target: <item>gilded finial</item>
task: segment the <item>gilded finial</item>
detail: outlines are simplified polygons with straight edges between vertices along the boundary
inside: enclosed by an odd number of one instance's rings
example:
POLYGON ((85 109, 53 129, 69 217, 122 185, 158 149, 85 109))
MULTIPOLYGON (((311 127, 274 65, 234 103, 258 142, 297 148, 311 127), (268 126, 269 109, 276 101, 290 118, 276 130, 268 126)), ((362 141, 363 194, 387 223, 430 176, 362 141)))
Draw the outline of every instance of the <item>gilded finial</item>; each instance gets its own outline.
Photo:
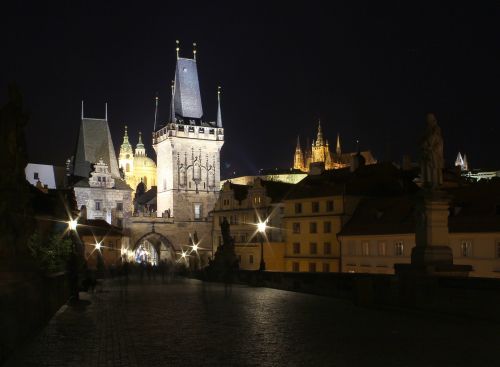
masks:
POLYGON ((193 42, 193 52, 194 60, 196 60, 196 56, 197 52, 196 47, 197 46, 196 42, 193 42))
POLYGON ((176 40, 176 51, 177 59, 179 59, 179 55, 180 47, 179 40, 176 40))

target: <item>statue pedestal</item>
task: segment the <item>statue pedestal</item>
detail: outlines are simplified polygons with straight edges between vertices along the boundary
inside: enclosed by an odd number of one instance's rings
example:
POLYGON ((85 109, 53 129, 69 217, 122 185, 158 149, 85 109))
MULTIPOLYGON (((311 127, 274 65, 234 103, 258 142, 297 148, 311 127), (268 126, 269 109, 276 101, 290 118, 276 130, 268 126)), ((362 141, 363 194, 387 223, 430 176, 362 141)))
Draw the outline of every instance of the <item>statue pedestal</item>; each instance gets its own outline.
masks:
POLYGON ((466 277, 473 267, 467 265, 454 265, 452 250, 448 245, 449 241, 448 221, 449 211, 449 198, 446 193, 438 190, 423 189, 417 198, 416 209, 416 234, 415 232, 416 246, 412 249, 411 260, 411 264, 395 264, 395 272, 399 277, 414 276, 451 276, 466 277))

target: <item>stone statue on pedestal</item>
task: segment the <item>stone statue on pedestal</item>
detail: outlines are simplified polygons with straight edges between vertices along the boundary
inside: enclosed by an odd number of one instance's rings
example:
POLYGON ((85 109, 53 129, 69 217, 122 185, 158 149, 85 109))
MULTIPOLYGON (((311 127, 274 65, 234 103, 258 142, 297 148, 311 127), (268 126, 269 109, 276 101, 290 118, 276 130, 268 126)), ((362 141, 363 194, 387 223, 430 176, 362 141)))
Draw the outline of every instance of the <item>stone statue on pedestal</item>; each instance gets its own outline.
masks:
POLYGON ((430 113, 427 116, 427 125, 420 146, 421 157, 420 158, 421 176, 424 187, 434 190, 439 189, 443 182, 443 170, 444 164, 443 145, 443 141, 440 127, 438 126, 436 118, 434 114, 430 113))

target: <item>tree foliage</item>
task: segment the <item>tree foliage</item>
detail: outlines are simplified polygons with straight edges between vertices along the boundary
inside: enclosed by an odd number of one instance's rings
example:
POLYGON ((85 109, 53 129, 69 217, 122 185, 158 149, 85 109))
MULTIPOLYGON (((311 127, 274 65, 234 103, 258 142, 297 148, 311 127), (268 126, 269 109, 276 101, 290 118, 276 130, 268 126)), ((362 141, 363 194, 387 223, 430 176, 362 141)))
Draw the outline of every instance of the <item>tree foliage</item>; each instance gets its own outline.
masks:
POLYGON ((40 270, 46 273, 52 273, 66 270, 67 261, 72 251, 72 243, 71 239, 64 237, 62 234, 58 233, 53 234, 47 238, 42 237, 39 232, 36 232, 30 237, 28 246, 32 255, 40 270))

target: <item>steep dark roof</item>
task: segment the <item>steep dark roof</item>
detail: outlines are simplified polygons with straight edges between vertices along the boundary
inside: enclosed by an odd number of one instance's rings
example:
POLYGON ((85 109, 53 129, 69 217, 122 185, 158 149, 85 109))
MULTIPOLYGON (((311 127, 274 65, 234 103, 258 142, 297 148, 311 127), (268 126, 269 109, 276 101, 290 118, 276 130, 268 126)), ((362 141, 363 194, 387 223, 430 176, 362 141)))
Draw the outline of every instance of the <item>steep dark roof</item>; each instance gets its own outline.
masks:
MULTIPOLYGON (((489 182, 482 182, 466 186, 446 190, 451 199, 450 207, 449 226, 450 233, 487 232, 500 232, 500 182, 491 181, 489 182)), ((341 231, 339 235, 365 235, 415 233, 415 222, 414 215, 416 195, 405 195, 396 197, 370 198, 360 202, 353 216, 341 231)))
POLYGON ((286 183, 277 181, 271 181, 261 180, 262 185, 266 188, 266 195, 271 198, 271 203, 281 202, 285 196, 289 193, 292 188, 294 188, 295 184, 286 183))
POLYGON ((107 164, 113 177, 120 177, 118 164, 107 120, 103 119, 99 119, 83 118, 81 122, 74 164, 74 175, 85 178, 90 176, 91 168, 91 164, 98 162, 100 158, 107 164))
POLYGON ((363 166, 354 172, 351 172, 349 168, 325 171, 320 175, 310 175, 296 185, 287 197, 289 199, 294 199, 318 197, 339 195, 343 194, 350 195, 383 196, 400 195, 406 193, 411 193, 417 191, 417 186, 413 183, 411 178, 405 172, 400 170, 390 163, 379 163, 370 165, 363 166))
POLYGON ((415 220, 414 215, 415 201, 414 196, 404 196, 388 197, 370 198, 362 200, 359 204, 352 217, 344 226, 339 234, 340 236, 349 235, 369 235, 392 234, 403 234, 415 232, 415 220))

